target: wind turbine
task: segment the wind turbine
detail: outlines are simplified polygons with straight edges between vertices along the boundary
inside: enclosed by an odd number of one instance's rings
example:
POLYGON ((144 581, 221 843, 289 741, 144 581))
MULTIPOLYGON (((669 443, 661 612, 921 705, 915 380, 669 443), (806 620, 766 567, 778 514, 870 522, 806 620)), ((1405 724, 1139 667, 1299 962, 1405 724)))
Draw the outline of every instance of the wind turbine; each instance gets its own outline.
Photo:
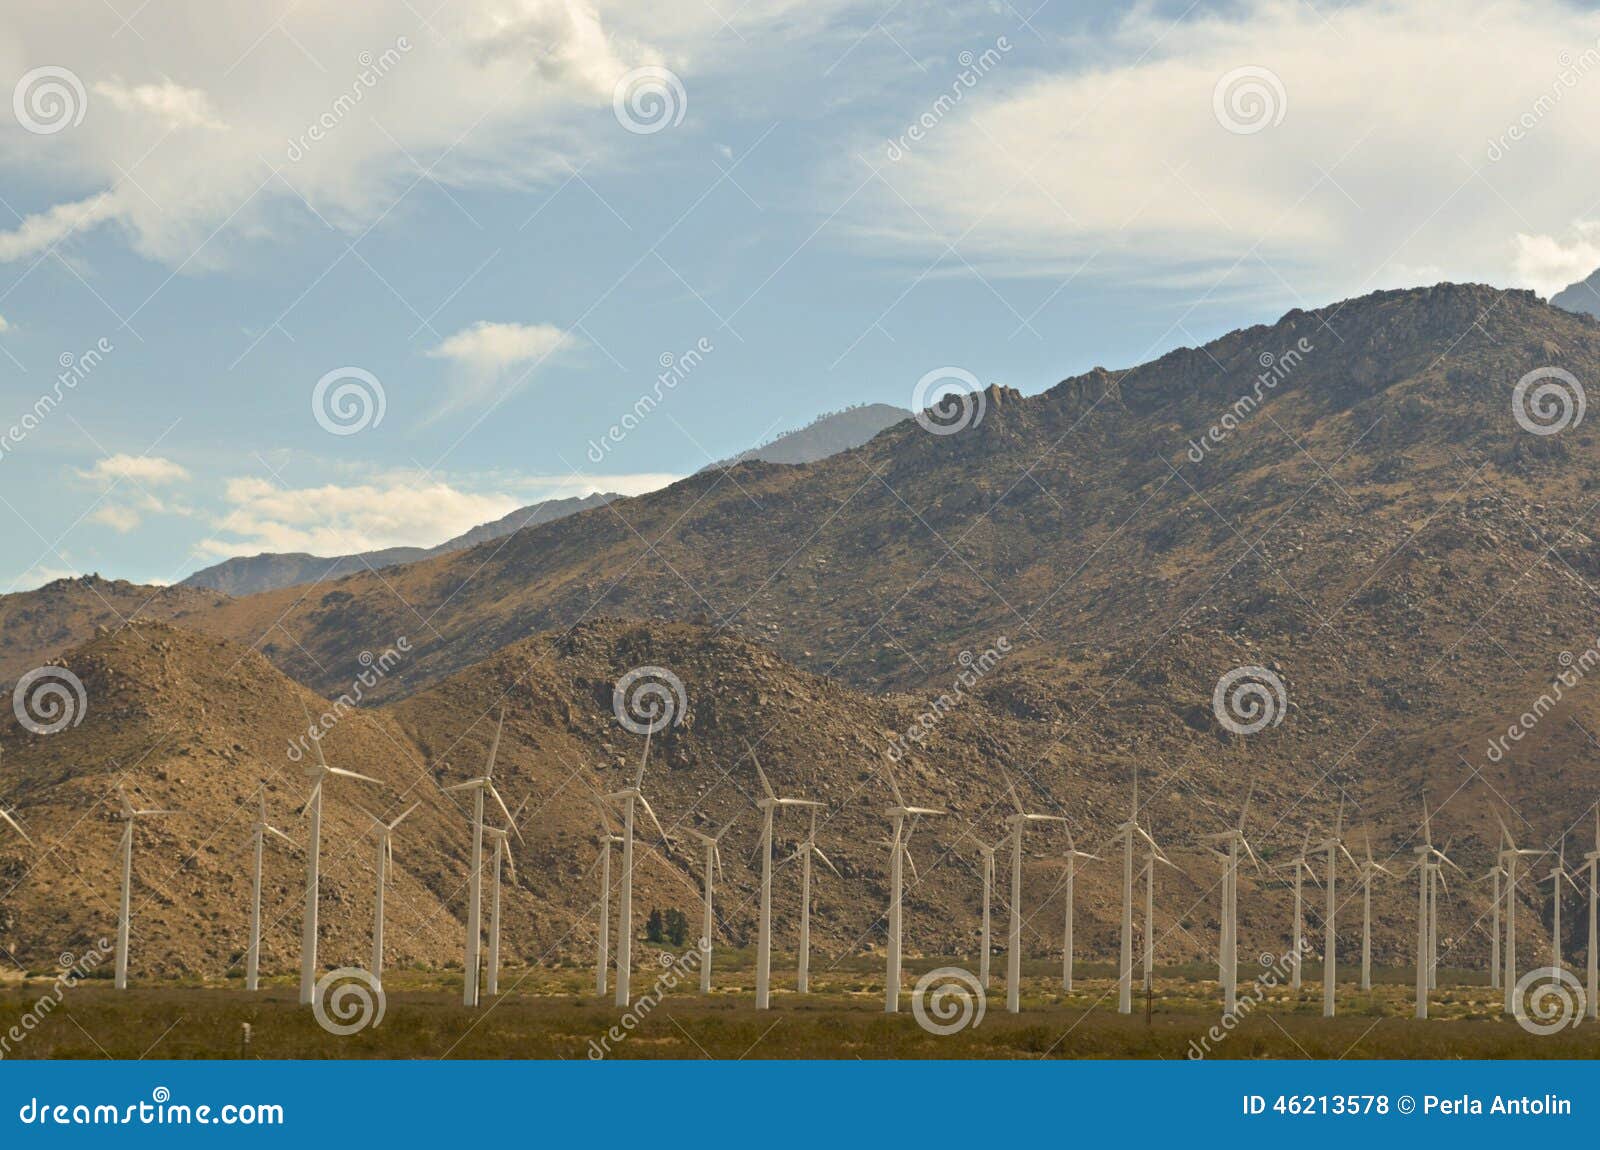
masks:
POLYGON ((599 853, 596 861, 600 868, 601 879, 600 886, 601 894, 599 908, 598 951, 596 973, 596 994, 603 997, 607 991, 607 968, 609 959, 611 866, 613 844, 622 843, 623 839, 615 834, 604 804, 596 800, 601 829, 598 837, 599 853))
POLYGON ((892 837, 889 843, 891 854, 891 886, 887 943, 886 1012, 898 1012, 901 974, 903 911, 904 865, 909 856, 904 820, 945 814, 942 810, 909 806, 900 790, 891 767, 886 760, 883 768, 896 804, 886 810, 892 824, 892 837))
POLYGON ((122 840, 123 867, 117 949, 115 964, 115 989, 126 990, 131 910, 132 853, 135 821, 142 817, 176 814, 174 810, 152 809, 134 809, 123 787, 119 782, 117 789, 120 801, 120 815, 125 824, 122 840))
POLYGON ((1358 876, 1362 884, 1363 902, 1362 970, 1360 988, 1364 990, 1371 990, 1371 882, 1374 875, 1379 873, 1394 878, 1393 872, 1374 861, 1371 848, 1370 831, 1365 834, 1365 859, 1360 865, 1358 876))
POLYGON ((494 839, 494 852, 492 870, 493 876, 486 983, 487 994, 497 997, 500 962, 502 866, 509 870, 512 881, 516 883, 516 869, 509 842, 510 834, 517 834, 521 838, 514 821, 505 828, 485 828, 485 833, 494 839))
POLYGON ((1007 1010, 1012 1013, 1020 1012, 1021 951, 1022 947, 1022 867, 1024 831, 1029 823, 1054 822, 1065 822, 1064 817, 1030 813, 1026 812, 1011 776, 1002 768, 1002 773, 1015 813, 1006 817, 1005 821, 1010 829, 1012 856, 1007 982, 1007 1010))
POLYGON ((1204 837, 1203 841, 1219 844, 1213 848, 1223 860, 1222 899, 1219 946, 1219 979, 1223 992, 1225 1013, 1232 1014, 1236 1009, 1238 964, 1238 878, 1241 848, 1256 867, 1260 869, 1260 861, 1243 831, 1254 787, 1252 782, 1241 810, 1238 824, 1229 830, 1204 837))
MULTIPOLYGON (((299 1000, 301 1005, 310 1005, 313 998, 317 967, 321 821, 323 786, 329 776, 344 777, 375 784, 380 783, 376 779, 344 769, 329 767, 326 763, 318 736, 310 739, 316 755, 317 763, 305 769, 305 774, 314 783, 301 815, 309 815, 310 823, 307 853, 307 886, 302 941, 302 955, 299 1000)), ((306 712, 307 729, 311 729, 310 715, 306 712)))
POLYGON ((838 877, 842 877, 823 851, 816 844, 816 806, 811 811, 809 831, 805 840, 798 846, 791 859, 798 857, 802 859, 802 899, 797 986, 797 993, 809 993, 809 970, 812 855, 816 856, 838 877))
POLYGON ((980 969, 979 976, 981 984, 986 990, 989 986, 992 944, 991 919, 991 906, 995 875, 995 855, 998 848, 1003 843, 1003 839, 992 845, 977 843, 981 856, 982 880, 982 915, 980 969))
POLYGON ((1504 993, 1504 1013, 1515 1014, 1521 1006, 1515 1001, 1514 990, 1518 978, 1516 946, 1516 903, 1517 865, 1520 858, 1530 856, 1537 857, 1545 852, 1528 849, 1518 849, 1504 821, 1496 814, 1502 834, 1503 844, 1498 858, 1506 870, 1506 941, 1502 982, 1504 993))
POLYGON ((372 821, 376 839, 375 871, 376 875, 373 944, 370 972, 379 987, 382 981, 384 946, 385 902, 386 884, 393 867, 392 832, 420 806, 420 802, 412 805, 391 822, 386 822, 369 812, 365 812, 372 821))
POLYGON ((1589 887, 1589 905, 1587 961, 1587 1009, 1590 1019, 1600 1018, 1600 948, 1600 914, 1597 914, 1600 892, 1597 880, 1600 876, 1600 805, 1596 806, 1596 835, 1595 850, 1586 853, 1584 857, 1587 864, 1589 887))
POLYGON ((609 800, 621 803, 623 811, 623 875, 620 896, 617 947, 617 983, 615 1003, 618 1007, 628 1007, 631 996, 632 900, 635 810, 641 806, 660 834, 666 853, 671 854, 671 846, 663 827, 640 789, 646 769, 653 730, 647 728, 646 739, 641 761, 630 786, 606 796, 609 800))
POLYGON ((1100 856, 1077 850, 1069 828, 1067 834, 1068 845, 1065 854, 1066 866, 1064 899, 1065 903, 1063 940, 1063 989, 1069 992, 1073 990, 1074 953, 1075 882, 1077 866, 1080 859, 1086 861, 1101 861, 1100 856))
POLYGON ((749 750, 764 794, 755 802, 762 815, 761 846, 762 864, 756 978, 756 1008, 761 1011, 770 1007, 771 916, 772 852, 775 814, 780 807, 820 807, 822 803, 812 800, 779 797, 773 788, 751 746, 749 750))
POLYGON ((1324 924, 1325 932, 1323 986, 1323 1016, 1331 1018, 1336 1014, 1336 990, 1337 944, 1335 920, 1336 912, 1336 877, 1337 857, 1341 852, 1355 866, 1357 861, 1350 854, 1342 837, 1342 818, 1345 798, 1341 789, 1336 825, 1333 835, 1319 842, 1315 849, 1326 852, 1326 875, 1324 924))
POLYGON ((447 792, 471 791, 473 796, 473 835, 469 892, 469 908, 464 970, 463 1005, 475 1008, 479 1003, 480 953, 482 938, 482 889, 483 849, 485 833, 485 795, 492 797, 505 815, 508 826, 514 823, 511 813, 493 783, 492 776, 503 729, 504 709, 502 705, 499 713, 484 775, 442 788, 447 792))
POLYGON ((720 841, 734 823, 731 819, 716 835, 709 835, 691 828, 688 833, 702 844, 706 850, 703 877, 704 896, 702 942, 704 952, 701 957, 700 991, 708 994, 711 988, 712 942, 714 936, 713 887, 714 872, 720 876, 722 869, 720 854, 720 841))
POLYGON ((1424 795, 1423 804, 1422 843, 1414 849, 1418 857, 1415 867, 1419 877, 1418 932, 1415 1018, 1424 1019, 1428 1018, 1429 1001, 1428 992, 1436 985, 1437 945, 1437 898, 1439 885, 1443 882, 1442 871, 1444 864, 1460 870, 1445 852, 1434 847, 1431 836, 1431 817, 1424 795))
POLYGON ((1305 836, 1300 854, 1286 864, 1293 872, 1293 910, 1291 988, 1297 990, 1301 988, 1304 949, 1303 879, 1309 875, 1313 882, 1317 882, 1314 870, 1310 865, 1307 854, 1311 847, 1309 829, 1305 836))
POLYGON ((1562 956, 1563 943, 1562 934, 1562 894, 1560 884, 1564 879, 1576 892, 1579 888, 1565 867, 1564 837, 1559 849, 1557 864, 1544 880, 1552 882, 1553 918, 1553 933, 1552 937, 1553 959, 1552 965, 1558 972, 1563 969, 1562 956))
POLYGON ((258 788, 259 817, 252 827, 253 849, 252 899, 249 942, 246 954, 246 991, 253 992, 258 990, 261 934, 261 907, 263 862, 265 835, 270 834, 293 846, 293 841, 283 832, 267 821, 265 790, 264 786, 258 788))
POLYGON ((1121 838, 1124 846, 1123 905, 1119 975, 1119 994, 1118 1013, 1127 1014, 1132 1011, 1134 846, 1136 839, 1143 839, 1154 851, 1160 851, 1148 832, 1138 824, 1138 776, 1135 770, 1133 785, 1133 794, 1130 818, 1117 828, 1112 841, 1121 838))
POLYGON ((1148 994, 1153 990, 1154 932, 1154 876, 1157 863, 1175 870, 1180 869, 1152 843, 1146 856, 1143 874, 1145 881, 1144 934, 1142 953, 1142 989, 1148 994))

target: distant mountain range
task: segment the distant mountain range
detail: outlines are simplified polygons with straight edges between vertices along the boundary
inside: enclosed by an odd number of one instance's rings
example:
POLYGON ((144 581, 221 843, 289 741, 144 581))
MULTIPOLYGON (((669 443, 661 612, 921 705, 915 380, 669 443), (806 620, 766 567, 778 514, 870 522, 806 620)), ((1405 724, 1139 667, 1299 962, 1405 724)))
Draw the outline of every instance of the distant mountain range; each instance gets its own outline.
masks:
POLYGON ((343 556, 321 557, 303 553, 263 553, 255 556, 233 558, 200 570, 180 582, 179 586, 213 590, 239 596, 342 577, 357 572, 409 563, 457 551, 510 534, 524 527, 550 522, 622 498, 614 493, 597 493, 586 496, 548 500, 522 507, 497 520, 477 526, 432 548, 402 546, 343 556))
POLYGON ((1550 298, 1551 305, 1573 313, 1584 314, 1600 318, 1600 268, 1588 277, 1569 286, 1550 298))
POLYGON ((864 404, 820 416, 804 427, 784 433, 767 443, 710 466, 722 468, 749 461, 783 464, 803 464, 815 462, 863 445, 888 428, 913 417, 912 411, 885 404, 864 404))

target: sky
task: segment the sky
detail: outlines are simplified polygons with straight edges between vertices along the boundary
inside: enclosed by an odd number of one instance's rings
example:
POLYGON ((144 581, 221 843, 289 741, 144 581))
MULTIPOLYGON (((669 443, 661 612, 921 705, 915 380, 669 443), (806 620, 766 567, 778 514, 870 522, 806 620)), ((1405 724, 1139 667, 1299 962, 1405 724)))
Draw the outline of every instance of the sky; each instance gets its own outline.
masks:
POLYGON ((865 401, 906 405, 930 371, 1035 392, 1096 366, 1124 368, 1236 328, 1381 289, 1464 279, 1551 293, 1600 266, 1600 15, 1557 0, 1098 4, 815 0, 368 0, 11 0, 0 33, 0 517, 8 526, 0 593, 86 572, 162 584, 232 555, 434 544, 520 505, 550 496, 651 490, 829 411, 865 401))

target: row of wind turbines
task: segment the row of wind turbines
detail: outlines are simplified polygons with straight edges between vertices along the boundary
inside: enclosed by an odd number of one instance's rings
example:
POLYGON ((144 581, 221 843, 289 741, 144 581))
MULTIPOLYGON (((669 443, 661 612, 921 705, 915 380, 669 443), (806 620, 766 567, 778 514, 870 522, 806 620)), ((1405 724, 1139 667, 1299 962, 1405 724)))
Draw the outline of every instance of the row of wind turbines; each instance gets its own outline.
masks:
MULTIPOLYGON (((1338 878, 1340 856, 1350 864, 1362 898, 1361 990, 1370 990, 1373 879, 1418 876, 1415 1017, 1426 1018, 1439 973, 1439 892, 1448 892, 1446 870, 1462 870, 1432 838, 1432 815, 1425 802, 1413 866, 1399 875, 1373 859, 1369 832, 1359 861, 1346 845, 1342 793, 1333 831, 1313 844, 1309 832, 1298 855, 1275 868, 1293 887, 1292 948, 1288 958, 1292 988, 1300 988, 1305 942, 1305 880, 1323 888, 1323 1014, 1336 1014, 1338 878)), ((505 717, 501 709, 483 774, 442 789, 472 796, 472 829, 463 1004, 478 1006, 481 980, 491 996, 499 993, 503 871, 516 877, 510 839, 522 837, 493 777, 505 717), (486 973, 482 969, 485 844, 493 845, 486 973), (506 819, 499 828, 486 823, 489 799, 506 819)), ((651 743, 648 732, 639 766, 625 785, 599 802, 598 870, 600 887, 596 993, 604 996, 611 962, 612 848, 622 848, 615 931, 616 1004, 626 1008, 631 998, 635 848, 638 815, 647 817, 670 854, 671 840, 642 790, 651 743)), ((773 854, 775 819, 787 807, 808 811, 808 830, 788 860, 800 862, 801 902, 796 990, 810 990, 810 928, 814 861, 841 874, 815 840, 820 801, 779 794, 750 747, 760 792, 754 803, 761 817, 759 911, 755 1007, 768 1010, 771 998, 773 854)), ((1129 817, 1115 828, 1108 845, 1122 848, 1122 899, 1117 1010, 1132 1012, 1136 883, 1143 881, 1142 984, 1150 992, 1154 970, 1156 868, 1178 869, 1140 819, 1137 775, 1129 817)), ((1010 813, 1004 816, 1005 833, 993 844, 978 843, 982 894, 979 982, 989 987, 997 853, 1009 845, 1011 865, 1007 957, 1007 1010, 1020 1012, 1024 838, 1030 825, 1068 822, 1064 816, 1029 811, 1002 767, 1010 813)), ((919 879, 909 846, 920 821, 946 812, 908 802, 890 765, 883 766, 893 802, 887 809, 890 891, 887 911, 885 1010, 898 1012, 901 1000, 905 869, 919 879)), ((1520 867, 1551 852, 1519 848, 1502 819, 1495 864, 1478 881, 1493 882, 1491 986, 1503 989, 1506 1013, 1519 1011, 1516 909, 1520 867)), ((1245 831, 1254 788, 1250 788, 1235 826, 1201 840, 1221 861, 1218 972, 1224 1011, 1238 1009, 1239 875, 1244 863, 1264 869, 1245 831)), ((330 777, 381 786, 375 778, 327 764, 319 740, 312 740, 316 761, 304 770, 313 786, 300 814, 309 819, 299 998, 311 1004, 316 984, 323 797, 330 777)), ((115 970, 115 987, 127 988, 134 830, 140 820, 178 812, 134 807, 119 782, 121 885, 115 970)), ((262 787, 252 830, 251 908, 244 972, 247 991, 259 989, 263 857, 269 836, 295 847, 289 835, 271 824, 262 787)), ((377 851, 370 977, 381 986, 384 961, 385 888, 393 870, 394 832, 422 805, 416 802, 390 821, 368 814, 377 851)), ((734 824, 730 821, 714 833, 687 830, 703 850, 701 991, 711 990, 715 884, 722 876, 721 841, 734 824)), ((1600 814, 1597 808, 1595 848, 1585 855, 1588 884, 1587 1004, 1592 1018, 1600 1007, 1600 814)), ((1073 990, 1075 889, 1080 867, 1103 858, 1079 849, 1066 829, 1061 986, 1073 990)), ((1561 883, 1579 889, 1562 848, 1546 881, 1553 883, 1553 965, 1562 968, 1561 883)), ((17 817, 0 807, 0 822, 32 844, 17 817)))

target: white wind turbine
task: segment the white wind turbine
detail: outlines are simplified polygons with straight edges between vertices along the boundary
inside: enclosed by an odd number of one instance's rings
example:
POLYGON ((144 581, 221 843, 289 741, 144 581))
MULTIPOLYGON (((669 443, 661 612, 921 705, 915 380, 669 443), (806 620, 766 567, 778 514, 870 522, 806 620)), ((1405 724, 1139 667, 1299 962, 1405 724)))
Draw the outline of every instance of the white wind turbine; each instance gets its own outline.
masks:
POLYGON ((990 974, 992 943, 991 916, 992 897, 995 879, 995 855, 998 847, 1003 844, 1003 840, 992 845, 977 843, 981 856, 982 880, 981 946, 979 979, 982 986, 986 989, 990 986, 990 974))
POLYGON ((1372 853, 1369 830, 1365 836, 1365 857, 1359 867, 1358 876, 1362 885, 1363 897, 1362 963, 1360 989, 1371 990, 1371 883, 1374 875, 1379 874, 1394 877, 1393 872, 1375 862, 1372 853))
POLYGON ((1159 854, 1159 849, 1150 835, 1138 822, 1138 777, 1135 771, 1133 783, 1133 794, 1130 818, 1118 827, 1113 837, 1113 843, 1120 837, 1124 846, 1123 904, 1120 956, 1118 1012, 1124 1014, 1132 1013, 1133 939, 1133 898, 1135 841, 1140 838, 1159 854))
POLYGON ((1518 977, 1518 967, 1516 947, 1516 893, 1518 860, 1524 857, 1538 857, 1544 852, 1528 849, 1518 849, 1504 821, 1496 815, 1504 841, 1498 857, 1506 871, 1506 944, 1504 950, 1504 969, 1502 977, 1502 987, 1504 991, 1504 1012, 1513 1015, 1520 1007, 1513 994, 1518 977))
POLYGON ((1206 836, 1202 841, 1218 844, 1213 847, 1223 862, 1219 948, 1219 982, 1222 988, 1225 1012, 1232 1015, 1236 1007, 1238 963, 1238 878, 1241 848, 1256 867, 1260 869, 1260 861, 1243 832, 1253 794, 1253 781, 1242 806, 1238 824, 1226 831, 1206 836))
POLYGON ((1552 883, 1553 916, 1552 931, 1553 968, 1558 971, 1563 970, 1562 952, 1563 948, 1562 927, 1562 899, 1561 882, 1566 881, 1576 892, 1579 888, 1564 865, 1564 838, 1558 851, 1558 861, 1550 873, 1544 879, 1552 883))
POLYGON ((1026 812, 1010 774, 1001 768, 1009 797, 1016 811, 1004 819, 1010 829, 1012 856, 1007 981, 1007 1010, 1012 1013, 1020 1012, 1021 951, 1022 947, 1022 880, 1023 838, 1026 827, 1031 823, 1066 822, 1063 817, 1026 812))
POLYGON ((1342 852, 1354 867, 1356 861, 1347 848, 1342 837, 1342 823, 1344 796, 1341 790, 1335 830, 1333 834, 1317 843, 1315 849, 1326 852, 1326 868, 1324 928, 1323 1016, 1331 1018, 1336 1014, 1337 958, 1336 908, 1337 857, 1342 852))
POLYGON ((1586 853, 1584 857, 1587 864, 1589 892, 1588 943, 1587 952, 1587 1011, 1591 1019, 1600 1018, 1600 948, 1600 901, 1600 886, 1596 883, 1600 875, 1600 805, 1596 806, 1596 832, 1595 849, 1586 853))
POLYGON ((660 834, 665 852, 671 854, 671 844, 662 825, 642 793, 641 786, 646 769, 653 730, 647 728, 646 739, 641 761, 630 786, 606 796, 608 800, 620 803, 623 811, 623 874, 619 902, 617 949, 617 983, 615 1003, 618 1007, 628 1007, 631 997, 632 901, 634 861, 634 829, 637 808, 642 808, 660 834))
POLYGON ((294 847, 293 841, 284 832, 268 823, 265 790, 264 786, 258 788, 258 818, 252 827, 253 850, 252 897, 249 940, 246 955, 246 991, 256 992, 259 984, 259 965, 261 941, 261 911, 263 864, 265 837, 269 833, 294 847))
POLYGON ((942 810, 909 806, 899 788, 891 766, 886 761, 883 768, 896 804, 886 810, 892 824, 892 836, 889 843, 891 854, 891 888, 888 920, 886 995, 886 1012, 898 1012, 901 975, 904 879, 904 865, 909 856, 905 823, 907 818, 917 819, 923 816, 936 816, 945 814, 942 810))
POLYGON ((622 838, 615 833, 604 805, 597 800, 601 829, 598 837, 599 853, 596 861, 600 869, 600 891, 596 980, 596 994, 603 997, 607 991, 607 970, 609 959, 610 912, 610 894, 612 863, 612 846, 623 842, 622 838))
POLYGON ((797 993, 809 993, 809 968, 812 855, 818 858, 838 877, 843 877, 816 843, 816 806, 811 811, 809 830, 806 839, 800 843, 790 861, 797 857, 802 860, 802 901, 800 931, 800 948, 797 979, 797 993))
POLYGON ((1318 881, 1306 854, 1311 850, 1309 829, 1305 835, 1301 853, 1285 865, 1293 871, 1293 910, 1291 988, 1297 990, 1301 988, 1304 947, 1303 879, 1309 875, 1314 883, 1318 881))
POLYGON ((1100 856, 1077 849, 1069 828, 1067 834, 1067 849, 1064 855, 1066 867, 1064 901, 1063 960, 1063 989, 1068 992, 1073 991, 1074 953, 1075 881, 1079 861, 1101 861, 1100 856))
POLYGON ((748 748, 763 792, 755 804, 762 814, 761 847, 762 863, 756 977, 756 1008, 763 1010, 770 1006, 771 918, 772 854, 775 814, 780 807, 820 807, 822 803, 811 800, 780 797, 773 788, 752 748, 748 748))
MULTIPOLYGON (((343 769, 329 767, 324 758, 319 736, 311 738, 317 761, 315 765, 306 767, 304 774, 313 781, 311 793, 301 812, 302 816, 309 815, 310 823, 307 852, 307 887, 302 939, 302 955, 299 1000, 301 1005, 312 1004, 317 969, 321 823, 323 786, 329 776, 344 777, 375 784, 380 783, 376 779, 343 769)), ((308 711, 306 717, 308 732, 313 728, 308 711)))
POLYGON ((393 867, 392 835, 394 830, 421 805, 420 802, 412 805, 391 822, 385 822, 377 816, 365 811, 373 824, 376 842, 375 872, 376 876, 373 939, 370 972, 377 985, 381 987, 384 959, 385 896, 387 881, 393 867))
POLYGON ((1490 989, 1500 989, 1501 979, 1501 932, 1503 896, 1502 881, 1506 874, 1506 866, 1497 858, 1495 864, 1475 882, 1491 881, 1492 885, 1492 923, 1490 989))
POLYGON ((176 814, 174 810, 152 809, 134 809, 120 782, 117 787, 120 804, 120 815, 125 824, 122 840, 123 859, 120 910, 115 968, 115 989, 126 990, 131 908, 132 855, 135 821, 143 817, 176 814))
POLYGON ((516 868, 510 849, 510 835, 515 834, 521 838, 514 821, 505 828, 485 828, 485 833, 494 839, 494 853, 492 867, 493 881, 492 885, 488 952, 486 974, 486 990, 489 995, 498 996, 499 990, 502 890, 502 868, 509 870, 512 881, 516 883, 516 868))
POLYGON ((1430 990, 1437 984, 1437 912, 1438 890, 1443 881, 1442 870, 1445 865, 1461 870, 1443 851, 1434 847, 1431 838, 1431 817, 1424 795, 1423 804, 1422 843, 1414 849, 1418 857, 1415 867, 1419 877, 1418 930, 1415 1017, 1425 1020, 1428 1016, 1430 990))
POLYGON ((492 777, 503 727, 504 710, 501 706, 484 775, 442 788, 447 792, 471 791, 473 795, 473 835, 469 889, 469 907, 465 956, 463 1005, 474 1008, 479 1002, 480 957, 482 938, 482 892, 483 848, 485 833, 485 795, 492 797, 505 816, 508 826, 514 822, 510 812, 495 786, 492 777))
POLYGON ((731 820, 714 835, 708 835, 692 828, 687 832, 705 847, 705 855, 703 877, 703 916, 702 939, 703 953, 701 957, 700 987, 701 993, 709 993, 711 986, 712 946, 715 926, 713 908, 714 875, 720 876, 722 869, 719 843, 733 824, 731 820))

